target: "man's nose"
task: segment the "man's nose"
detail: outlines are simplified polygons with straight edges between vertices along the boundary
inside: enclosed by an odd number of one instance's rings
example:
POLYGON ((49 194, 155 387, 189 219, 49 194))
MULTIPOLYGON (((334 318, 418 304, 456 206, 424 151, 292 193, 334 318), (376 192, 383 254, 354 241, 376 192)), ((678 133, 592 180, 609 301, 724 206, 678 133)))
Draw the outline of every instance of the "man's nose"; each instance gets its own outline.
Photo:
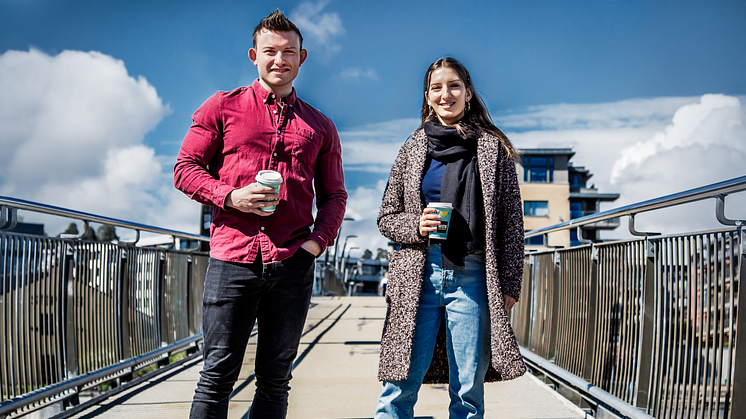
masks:
POLYGON ((274 60, 276 64, 280 64, 284 63, 286 59, 282 53, 278 53, 275 57, 275 60, 274 60))

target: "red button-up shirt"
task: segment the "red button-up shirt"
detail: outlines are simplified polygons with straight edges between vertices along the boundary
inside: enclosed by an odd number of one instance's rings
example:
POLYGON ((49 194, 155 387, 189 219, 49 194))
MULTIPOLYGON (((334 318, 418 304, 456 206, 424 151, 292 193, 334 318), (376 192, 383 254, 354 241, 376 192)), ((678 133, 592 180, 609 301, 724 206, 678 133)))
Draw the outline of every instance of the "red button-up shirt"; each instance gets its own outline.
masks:
POLYGON ((239 88, 231 92, 219 92, 207 100, 193 115, 193 122, 182 144, 174 169, 174 186, 196 201, 214 207, 211 229, 211 256, 220 260, 247 263, 253 262, 260 250, 264 263, 282 260, 293 255, 305 240, 310 239, 325 247, 332 245, 344 215, 347 196, 344 186, 340 140, 335 127, 331 120, 296 96, 295 88, 290 96, 282 99, 284 106, 278 106, 275 96, 263 88, 257 79, 251 86, 239 88), (228 192, 255 182, 255 174, 266 169, 278 171, 283 177, 277 208, 272 215, 264 217, 226 207, 225 200, 228 192), (313 215, 314 189, 317 209, 315 220, 313 215))

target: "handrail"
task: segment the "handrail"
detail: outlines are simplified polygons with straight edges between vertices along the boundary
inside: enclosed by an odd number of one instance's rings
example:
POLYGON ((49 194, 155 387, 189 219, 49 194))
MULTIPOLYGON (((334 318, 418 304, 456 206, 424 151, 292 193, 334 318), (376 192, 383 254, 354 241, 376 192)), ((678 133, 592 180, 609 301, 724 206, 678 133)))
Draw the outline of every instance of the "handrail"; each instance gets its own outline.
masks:
POLYGON ((179 342, 160 348, 137 357, 122 361, 116 364, 39 389, 0 403, 0 417, 10 414, 20 409, 37 402, 52 398, 69 390, 74 389, 91 382, 114 375, 120 372, 131 368, 135 368, 138 364, 154 358, 176 352, 181 349, 196 345, 202 338, 203 334, 198 334, 185 339, 179 342))
POLYGON ((653 417, 598 387, 579 377, 563 369, 522 347, 519 347, 521 354, 529 365, 550 374, 554 380, 561 380, 564 384, 580 394, 587 399, 592 400, 595 404, 599 404, 629 419, 654 419, 653 417))
POLYGON ((156 227, 97 215, 34 202, 10 197, 0 196, 0 207, 5 206, 20 209, 34 211, 47 214, 103 224, 130 229, 168 235, 176 237, 202 241, 209 242, 209 237, 201 235, 156 227))
POLYGON ((605 211, 571 220, 550 226, 544 227, 526 232, 524 236, 526 238, 564 230, 624 216, 630 216, 641 213, 695 202, 707 199, 715 199, 733 193, 746 191, 746 175, 736 178, 681 192, 605 211))

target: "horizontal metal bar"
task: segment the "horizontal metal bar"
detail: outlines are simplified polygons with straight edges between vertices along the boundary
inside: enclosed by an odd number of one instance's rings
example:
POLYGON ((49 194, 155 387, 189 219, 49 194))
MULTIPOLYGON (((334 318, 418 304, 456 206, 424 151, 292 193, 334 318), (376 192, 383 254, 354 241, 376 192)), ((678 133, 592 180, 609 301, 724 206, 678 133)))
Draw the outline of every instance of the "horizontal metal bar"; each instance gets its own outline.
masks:
POLYGON ((579 377, 559 367, 553 363, 531 352, 527 349, 520 347, 521 354, 528 363, 543 371, 555 381, 559 381, 571 388, 588 399, 594 400, 605 408, 615 410, 626 418, 635 419, 654 419, 653 417, 641 411, 637 408, 631 405, 607 392, 593 385, 579 377))
POLYGON ((199 334, 170 345, 107 367, 36 390, 6 401, 0 404, 0 417, 10 414, 21 408, 32 405, 37 402, 52 398, 68 390, 73 389, 117 373, 126 369, 134 367, 147 360, 159 357, 165 354, 190 346, 194 343, 202 339, 203 335, 199 334))
POLYGON ((0 196, 0 206, 4 206, 47 214, 103 224, 119 227, 161 234, 171 235, 176 237, 209 242, 209 237, 201 235, 166 229, 122 220, 97 215, 29 201, 4 196, 0 196))
POLYGON ((582 217, 557 224, 529 231, 524 234, 526 238, 559 231, 619 217, 632 215, 641 213, 709 199, 718 198, 718 196, 739 192, 746 191, 746 175, 721 182, 661 197, 582 217))

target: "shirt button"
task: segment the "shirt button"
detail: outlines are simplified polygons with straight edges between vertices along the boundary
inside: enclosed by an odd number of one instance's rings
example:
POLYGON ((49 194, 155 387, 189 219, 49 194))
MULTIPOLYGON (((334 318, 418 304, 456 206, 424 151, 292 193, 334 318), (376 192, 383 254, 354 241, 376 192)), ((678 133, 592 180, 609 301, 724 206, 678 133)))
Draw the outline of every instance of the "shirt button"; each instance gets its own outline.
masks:
POLYGON ((263 226, 259 228, 261 229, 259 230, 264 231, 265 229, 265 227, 263 226))
POLYGON ((273 113, 276 114, 277 114, 277 110, 273 110, 273 113))
POLYGON ((281 130, 277 130, 277 134, 281 134, 281 130))
POLYGON ((277 154, 276 152, 272 154, 274 155, 272 156, 275 156, 276 158, 277 154))
POLYGON ((272 96, 270 97, 275 98, 275 95, 273 94, 270 95, 272 96))

